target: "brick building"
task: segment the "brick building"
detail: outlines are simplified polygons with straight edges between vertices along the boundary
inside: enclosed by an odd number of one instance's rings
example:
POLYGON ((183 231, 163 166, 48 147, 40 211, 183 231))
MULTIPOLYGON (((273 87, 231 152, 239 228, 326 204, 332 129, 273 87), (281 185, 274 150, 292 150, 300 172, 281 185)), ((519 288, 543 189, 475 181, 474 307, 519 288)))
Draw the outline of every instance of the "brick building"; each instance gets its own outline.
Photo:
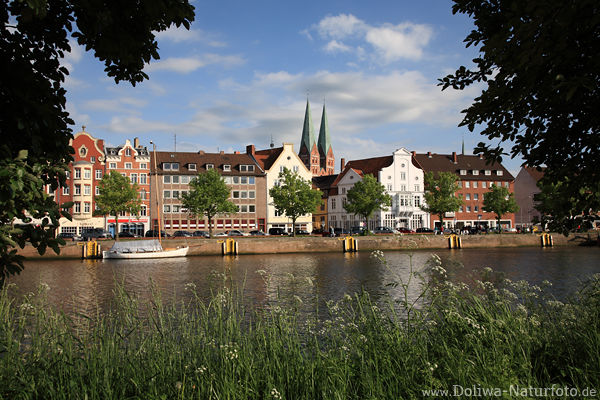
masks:
POLYGON ((69 210, 72 217, 71 221, 65 218, 60 218, 60 233, 73 233, 80 235, 89 230, 96 228, 105 228, 105 217, 94 217, 93 212, 96 207, 94 198, 98 190, 98 184, 104 175, 105 165, 104 140, 92 137, 83 127, 82 131, 76 133, 70 143, 74 150, 73 161, 70 165, 65 186, 58 189, 54 197, 59 204, 72 201, 74 206, 69 210))
POLYGON ((217 170, 231 190, 230 199, 239 209, 238 213, 218 216, 213 219, 213 233, 233 229, 250 230, 259 229, 266 230, 266 180, 265 173, 251 156, 241 153, 208 153, 200 152, 151 152, 150 190, 151 194, 151 224, 154 229, 158 229, 158 220, 157 205, 161 206, 162 227, 169 235, 178 230, 209 230, 206 217, 190 215, 181 205, 181 195, 189 190, 189 182, 198 175, 210 169, 217 170), (159 199, 157 204, 157 191, 159 199))
MULTIPOLYGON (((456 194, 463 199, 463 204, 457 213, 446 213, 443 225, 447 228, 459 228, 480 226, 490 228, 496 227, 495 213, 483 211, 483 202, 485 194, 489 191, 491 184, 508 188, 510 193, 514 193, 514 178, 504 166, 498 163, 488 164, 485 158, 481 155, 460 155, 454 152, 450 155, 428 153, 424 154, 412 153, 422 171, 435 173, 444 172, 452 172, 458 176, 460 189, 456 194)), ((515 214, 511 213, 503 216, 501 220, 501 225, 506 228, 515 226, 515 214)), ((439 221, 436 215, 431 215, 431 227, 439 227, 439 221)))
MULTIPOLYGON (((141 209, 138 215, 130 215, 128 212, 118 216, 118 224, 120 232, 130 232, 142 236, 150 229, 149 211, 150 209, 150 182, 149 178, 150 170, 150 154, 146 147, 141 145, 138 138, 134 138, 133 144, 127 139, 125 144, 117 147, 108 147, 105 149, 106 157, 106 174, 114 171, 118 172, 129 179, 132 184, 138 184, 139 196, 141 203, 141 209)), ((115 216, 107 216, 106 221, 106 228, 111 234, 115 235, 115 216)))
POLYGON ((303 127, 301 141, 298 155, 308 170, 315 176, 331 175, 334 174, 335 164, 335 159, 332 148, 325 104, 323 108, 318 140, 315 140, 315 136, 310 107, 308 100, 307 101, 303 127))

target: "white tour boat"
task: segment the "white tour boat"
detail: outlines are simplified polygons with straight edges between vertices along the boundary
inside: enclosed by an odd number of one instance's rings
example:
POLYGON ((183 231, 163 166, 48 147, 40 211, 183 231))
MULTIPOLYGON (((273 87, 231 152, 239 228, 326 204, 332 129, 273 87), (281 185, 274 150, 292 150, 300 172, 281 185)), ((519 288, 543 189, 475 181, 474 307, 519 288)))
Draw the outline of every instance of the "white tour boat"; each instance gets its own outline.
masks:
POLYGON ((111 249, 107 251, 103 251, 103 259, 140 259, 159 258, 182 257, 186 257, 190 246, 163 249, 159 240, 154 239, 152 240, 143 240, 135 241, 115 242, 111 249))

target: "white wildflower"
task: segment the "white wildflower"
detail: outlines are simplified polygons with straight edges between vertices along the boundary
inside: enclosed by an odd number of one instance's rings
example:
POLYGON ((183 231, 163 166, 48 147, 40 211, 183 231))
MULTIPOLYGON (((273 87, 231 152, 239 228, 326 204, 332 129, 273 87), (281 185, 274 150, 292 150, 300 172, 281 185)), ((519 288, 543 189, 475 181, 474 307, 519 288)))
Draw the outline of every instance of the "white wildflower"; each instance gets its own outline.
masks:
POLYGON ((274 399, 279 400, 283 398, 276 388, 273 388, 270 393, 271 397, 274 399))
POLYGON ((192 282, 190 282, 186 284, 184 290, 188 290, 192 291, 196 289, 196 285, 192 282))

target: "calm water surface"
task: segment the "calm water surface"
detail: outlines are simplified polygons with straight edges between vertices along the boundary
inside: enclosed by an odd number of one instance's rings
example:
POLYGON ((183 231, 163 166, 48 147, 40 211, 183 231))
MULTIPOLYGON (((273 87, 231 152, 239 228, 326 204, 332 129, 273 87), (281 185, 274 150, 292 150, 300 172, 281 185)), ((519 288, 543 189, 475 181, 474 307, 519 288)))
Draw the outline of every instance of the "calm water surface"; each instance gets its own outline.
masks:
MULTIPOLYGON (((93 312, 97 309, 103 311, 109 307, 116 284, 121 283, 128 292, 148 299, 151 282, 160 292, 163 300, 184 299, 190 294, 185 285, 192 282, 201 296, 208 297, 211 290, 223 286, 222 275, 229 277, 228 283, 240 289, 244 299, 248 304, 260 306, 282 299, 300 298, 307 309, 314 309, 315 303, 330 300, 339 301, 346 293, 351 294, 364 289, 377 299, 388 294, 395 298, 402 296, 399 290, 386 284, 408 278, 410 270, 423 271, 433 252, 429 251, 403 252, 385 252, 386 263, 382 263, 367 252, 355 254, 327 253, 272 255, 245 255, 234 257, 208 256, 161 260, 74 260, 29 261, 21 275, 8 279, 17 286, 11 289, 12 296, 18 297, 35 290, 40 283, 46 283, 51 289, 48 294, 49 301, 67 312, 93 312)), ((525 280, 537 285, 546 280, 553 283, 552 294, 561 300, 574 292, 582 281, 600 271, 600 248, 570 248, 532 248, 441 250, 434 252, 440 256, 451 280, 468 281, 472 272, 489 266, 512 280, 525 280)), ((411 296, 419 290, 418 285, 412 285, 411 296)))

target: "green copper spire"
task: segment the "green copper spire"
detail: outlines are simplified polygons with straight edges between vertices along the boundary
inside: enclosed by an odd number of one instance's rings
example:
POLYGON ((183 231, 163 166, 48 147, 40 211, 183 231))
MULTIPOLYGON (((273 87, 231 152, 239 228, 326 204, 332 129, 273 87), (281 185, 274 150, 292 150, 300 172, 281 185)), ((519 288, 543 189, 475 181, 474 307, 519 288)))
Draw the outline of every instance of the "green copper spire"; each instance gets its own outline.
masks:
POLYGON ((303 128, 302 135, 301 143, 300 148, 304 143, 309 153, 312 151, 312 148, 315 143, 314 127, 313 126, 311 113, 308 98, 307 100, 306 109, 303 128))
POLYGON ((318 149, 322 156, 326 156, 331 145, 331 141, 329 132, 328 123, 325 104, 324 104, 318 140, 318 149))

